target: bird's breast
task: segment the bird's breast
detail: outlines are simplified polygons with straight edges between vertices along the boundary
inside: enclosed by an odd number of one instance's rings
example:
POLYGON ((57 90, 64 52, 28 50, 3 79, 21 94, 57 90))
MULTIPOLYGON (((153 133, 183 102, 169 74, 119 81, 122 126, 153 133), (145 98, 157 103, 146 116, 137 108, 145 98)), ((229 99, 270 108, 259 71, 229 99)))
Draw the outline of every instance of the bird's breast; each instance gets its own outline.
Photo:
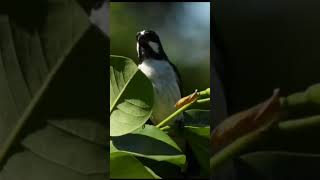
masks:
MULTIPOLYGON (((150 118, 155 125, 159 123, 171 114, 176 111, 175 104, 181 97, 179 86, 177 82, 177 77, 172 66, 166 61, 151 60, 149 61, 145 61, 139 65, 139 69, 151 80, 153 86, 154 92, 154 103, 152 117, 150 118)), ((177 117, 180 118, 182 117, 177 117)))

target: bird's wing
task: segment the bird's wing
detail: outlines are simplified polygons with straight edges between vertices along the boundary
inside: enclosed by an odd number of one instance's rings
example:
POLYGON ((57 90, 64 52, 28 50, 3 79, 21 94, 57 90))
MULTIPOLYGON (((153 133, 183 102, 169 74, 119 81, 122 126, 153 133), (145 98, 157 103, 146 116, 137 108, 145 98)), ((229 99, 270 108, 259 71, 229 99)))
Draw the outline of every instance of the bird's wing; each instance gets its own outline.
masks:
POLYGON ((182 80, 179 72, 177 68, 173 63, 169 61, 169 62, 173 68, 173 69, 175 72, 177 76, 176 78, 180 91, 181 97, 183 97, 183 91, 182 80))

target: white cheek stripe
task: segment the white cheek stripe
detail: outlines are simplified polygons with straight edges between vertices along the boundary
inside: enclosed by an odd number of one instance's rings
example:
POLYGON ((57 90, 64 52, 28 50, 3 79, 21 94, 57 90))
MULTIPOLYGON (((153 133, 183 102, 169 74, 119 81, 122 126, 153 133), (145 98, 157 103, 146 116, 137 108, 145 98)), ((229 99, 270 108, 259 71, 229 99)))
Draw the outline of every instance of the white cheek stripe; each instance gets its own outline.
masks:
POLYGON ((157 43, 150 41, 148 42, 149 46, 153 49, 153 51, 159 54, 159 45, 157 43))
POLYGON ((139 57, 140 57, 139 48, 139 43, 136 43, 136 48, 138 56, 139 57))

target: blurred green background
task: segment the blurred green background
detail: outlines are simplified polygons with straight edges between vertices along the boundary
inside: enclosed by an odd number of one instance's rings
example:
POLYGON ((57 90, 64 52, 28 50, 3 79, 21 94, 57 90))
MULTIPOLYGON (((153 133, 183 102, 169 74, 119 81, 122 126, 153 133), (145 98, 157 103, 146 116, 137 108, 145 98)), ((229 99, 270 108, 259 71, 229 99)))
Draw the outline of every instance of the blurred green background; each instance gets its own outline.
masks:
POLYGON ((169 58, 178 68, 182 78, 184 95, 190 94, 196 89, 201 90, 210 87, 210 3, 208 2, 156 2, 149 3, 117 2, 112 2, 110 5, 110 33, 111 45, 110 50, 111 54, 125 56, 131 58, 137 62, 136 43, 135 36, 137 32, 146 29, 151 29, 157 32, 162 42, 163 47, 169 58))

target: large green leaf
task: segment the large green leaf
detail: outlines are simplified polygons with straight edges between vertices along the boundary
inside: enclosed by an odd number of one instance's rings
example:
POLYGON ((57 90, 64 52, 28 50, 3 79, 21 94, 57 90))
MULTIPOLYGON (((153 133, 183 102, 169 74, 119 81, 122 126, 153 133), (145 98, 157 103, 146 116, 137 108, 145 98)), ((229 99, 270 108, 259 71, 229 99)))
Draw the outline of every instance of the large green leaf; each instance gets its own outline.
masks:
POLYGON ((115 179, 159 179, 159 177, 147 167, 146 167, 138 160, 133 156, 129 154, 121 152, 115 152, 110 154, 110 178, 115 179))
POLYGON ((152 111, 153 99, 153 88, 151 83, 147 77, 140 71, 136 65, 133 60, 124 57, 116 56, 111 56, 110 63, 110 136, 120 136, 131 132, 140 127, 147 121, 150 116, 152 111))
POLYGON ((16 154, 7 164, 2 171, 0 175, 0 179, 4 179, 5 180, 9 179, 16 180, 22 179, 27 180, 41 180, 45 179, 50 180, 54 180, 61 179, 66 180, 70 179, 79 180, 88 180, 89 178, 93 180, 101 180, 107 177, 102 174, 94 174, 90 176, 85 176, 82 174, 64 167, 58 164, 50 162, 28 151, 24 151, 16 154))
POLYGON ((49 12, 46 21, 41 30, 43 31, 30 32, 26 30, 14 21, 11 21, 9 17, 5 15, 1 15, 0 32, 1 39, 0 44, 1 63, 0 66, 2 75, 0 84, 2 89, 0 96, 2 104, 0 108, 2 112, 1 125, 0 145, 1 149, 0 158, 7 152, 17 134, 21 129, 43 95, 49 84, 52 80, 54 76, 65 61, 65 57, 72 49, 75 43, 81 38, 83 34, 90 26, 87 16, 79 6, 74 1, 70 0, 69 1, 49 4, 50 5, 60 7, 49 12), (56 20, 67 18, 60 22, 56 20), (73 13, 68 12, 73 10, 73 13))
POLYGON ((90 143, 83 139, 64 132, 64 131, 52 126, 48 125, 48 126, 40 130, 33 133, 24 139, 22 143, 25 147, 35 153, 39 156, 45 159, 49 159, 54 162, 70 168, 80 173, 87 174, 97 174, 106 173, 107 170, 105 164, 106 159, 101 157, 106 156, 107 152, 107 147, 103 148, 98 145, 90 143), (55 147, 64 147, 62 151, 57 150, 55 147), (70 159, 75 159, 71 162, 70 159))
POLYGON ((90 23, 88 16, 75 0, 60 1, 56 0, 51 0, 46 3, 37 4, 34 0, 28 3, 29 11, 37 15, 43 20, 35 24, 28 24, 29 21, 22 21, 24 14, 16 14, 10 11, 6 14, 0 14, 0 147, 0 160, 1 164, 0 179, 30 179, 34 180, 47 179, 106 179, 108 171, 106 155, 108 151, 107 141, 108 135, 105 106, 107 102, 106 93, 106 80, 107 74, 105 70, 106 64, 108 40, 103 33, 90 23), (37 5, 41 5, 41 8, 31 8, 37 5), (42 10, 47 10, 44 14, 42 10))
POLYGON ((116 149, 121 152, 125 152, 136 156, 143 157, 151 159, 158 161, 165 161, 183 167, 186 161, 186 158, 174 141, 165 133, 159 129, 154 126, 149 125, 145 125, 145 128, 140 128, 133 132, 129 134, 123 135, 124 136, 113 137, 110 146, 114 146, 113 149, 116 149))

